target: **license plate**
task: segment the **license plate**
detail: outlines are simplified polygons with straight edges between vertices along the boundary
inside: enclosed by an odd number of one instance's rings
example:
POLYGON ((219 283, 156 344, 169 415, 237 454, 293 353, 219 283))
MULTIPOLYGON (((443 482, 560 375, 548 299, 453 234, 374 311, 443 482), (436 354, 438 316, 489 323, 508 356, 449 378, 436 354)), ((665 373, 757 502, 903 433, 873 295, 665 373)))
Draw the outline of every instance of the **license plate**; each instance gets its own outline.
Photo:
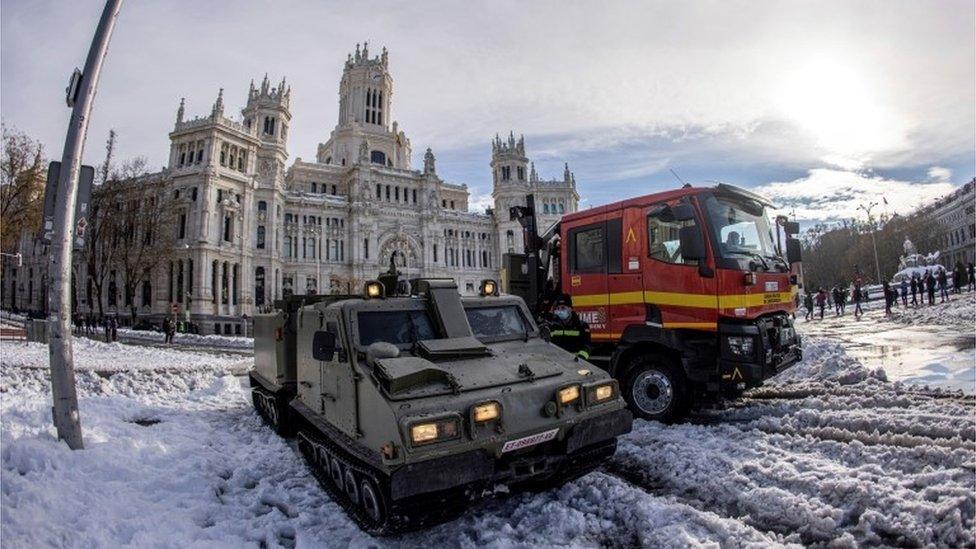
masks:
POLYGON ((502 453, 517 450, 553 440, 559 432, 558 428, 550 430, 506 442, 502 449, 502 453))

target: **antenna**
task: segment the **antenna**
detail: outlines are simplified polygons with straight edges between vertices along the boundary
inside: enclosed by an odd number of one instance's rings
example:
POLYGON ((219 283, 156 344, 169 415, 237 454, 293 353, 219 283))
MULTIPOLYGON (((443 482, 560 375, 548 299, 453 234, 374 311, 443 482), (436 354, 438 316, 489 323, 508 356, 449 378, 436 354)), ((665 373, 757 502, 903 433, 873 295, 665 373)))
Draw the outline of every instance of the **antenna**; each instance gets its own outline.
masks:
POLYGON ((669 168, 669 170, 676 179, 685 186, 691 186, 683 180, 675 171, 675 170, 669 168))

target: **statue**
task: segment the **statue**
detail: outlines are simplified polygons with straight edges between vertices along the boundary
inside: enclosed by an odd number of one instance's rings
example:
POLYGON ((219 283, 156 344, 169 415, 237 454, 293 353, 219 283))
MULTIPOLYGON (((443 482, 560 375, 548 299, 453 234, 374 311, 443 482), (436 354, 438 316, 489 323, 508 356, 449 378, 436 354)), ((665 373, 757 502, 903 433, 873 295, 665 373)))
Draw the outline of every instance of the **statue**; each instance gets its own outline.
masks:
POLYGON ((907 236, 903 244, 903 249, 906 255, 912 255, 917 253, 915 246, 913 244, 907 236))
POLYGON ((359 156, 358 160, 360 164, 369 164, 369 144, 367 139, 363 139, 362 143, 361 143, 359 152, 359 156))
POLYGON ((427 148, 424 158, 424 167, 423 174, 432 174, 436 173, 435 166, 435 158, 432 152, 431 148, 427 148))

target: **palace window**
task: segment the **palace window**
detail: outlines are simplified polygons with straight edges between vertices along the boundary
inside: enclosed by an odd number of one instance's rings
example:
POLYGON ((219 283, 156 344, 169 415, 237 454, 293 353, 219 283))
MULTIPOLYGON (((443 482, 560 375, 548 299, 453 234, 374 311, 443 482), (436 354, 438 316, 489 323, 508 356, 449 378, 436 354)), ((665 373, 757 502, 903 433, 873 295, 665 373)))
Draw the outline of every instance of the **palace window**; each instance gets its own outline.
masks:
POLYGON ((256 247, 259 249, 265 249, 266 231, 264 226, 258 226, 257 228, 256 243, 256 247))
POLYGON ((517 169, 518 180, 523 182, 525 178, 525 174, 524 167, 520 166, 517 169))
POLYGON ((386 156, 384 152, 379 150, 375 150, 370 152, 371 164, 386 165, 386 156))
POLYGON ((259 201, 258 204, 258 211, 261 212, 266 212, 267 210, 267 202, 265 201, 259 201))

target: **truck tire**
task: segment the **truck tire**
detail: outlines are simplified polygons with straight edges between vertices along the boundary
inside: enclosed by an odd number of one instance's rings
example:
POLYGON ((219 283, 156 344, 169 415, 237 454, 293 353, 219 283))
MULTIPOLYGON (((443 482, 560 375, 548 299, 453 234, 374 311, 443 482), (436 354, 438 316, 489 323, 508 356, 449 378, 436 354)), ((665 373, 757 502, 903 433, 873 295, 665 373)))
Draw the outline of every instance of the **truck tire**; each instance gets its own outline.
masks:
POLYGON ((647 354, 635 357, 623 381, 621 389, 625 399, 636 416, 643 419, 671 423, 677 422, 684 418, 690 406, 690 399, 687 381, 678 367, 668 358, 654 354, 647 354))

